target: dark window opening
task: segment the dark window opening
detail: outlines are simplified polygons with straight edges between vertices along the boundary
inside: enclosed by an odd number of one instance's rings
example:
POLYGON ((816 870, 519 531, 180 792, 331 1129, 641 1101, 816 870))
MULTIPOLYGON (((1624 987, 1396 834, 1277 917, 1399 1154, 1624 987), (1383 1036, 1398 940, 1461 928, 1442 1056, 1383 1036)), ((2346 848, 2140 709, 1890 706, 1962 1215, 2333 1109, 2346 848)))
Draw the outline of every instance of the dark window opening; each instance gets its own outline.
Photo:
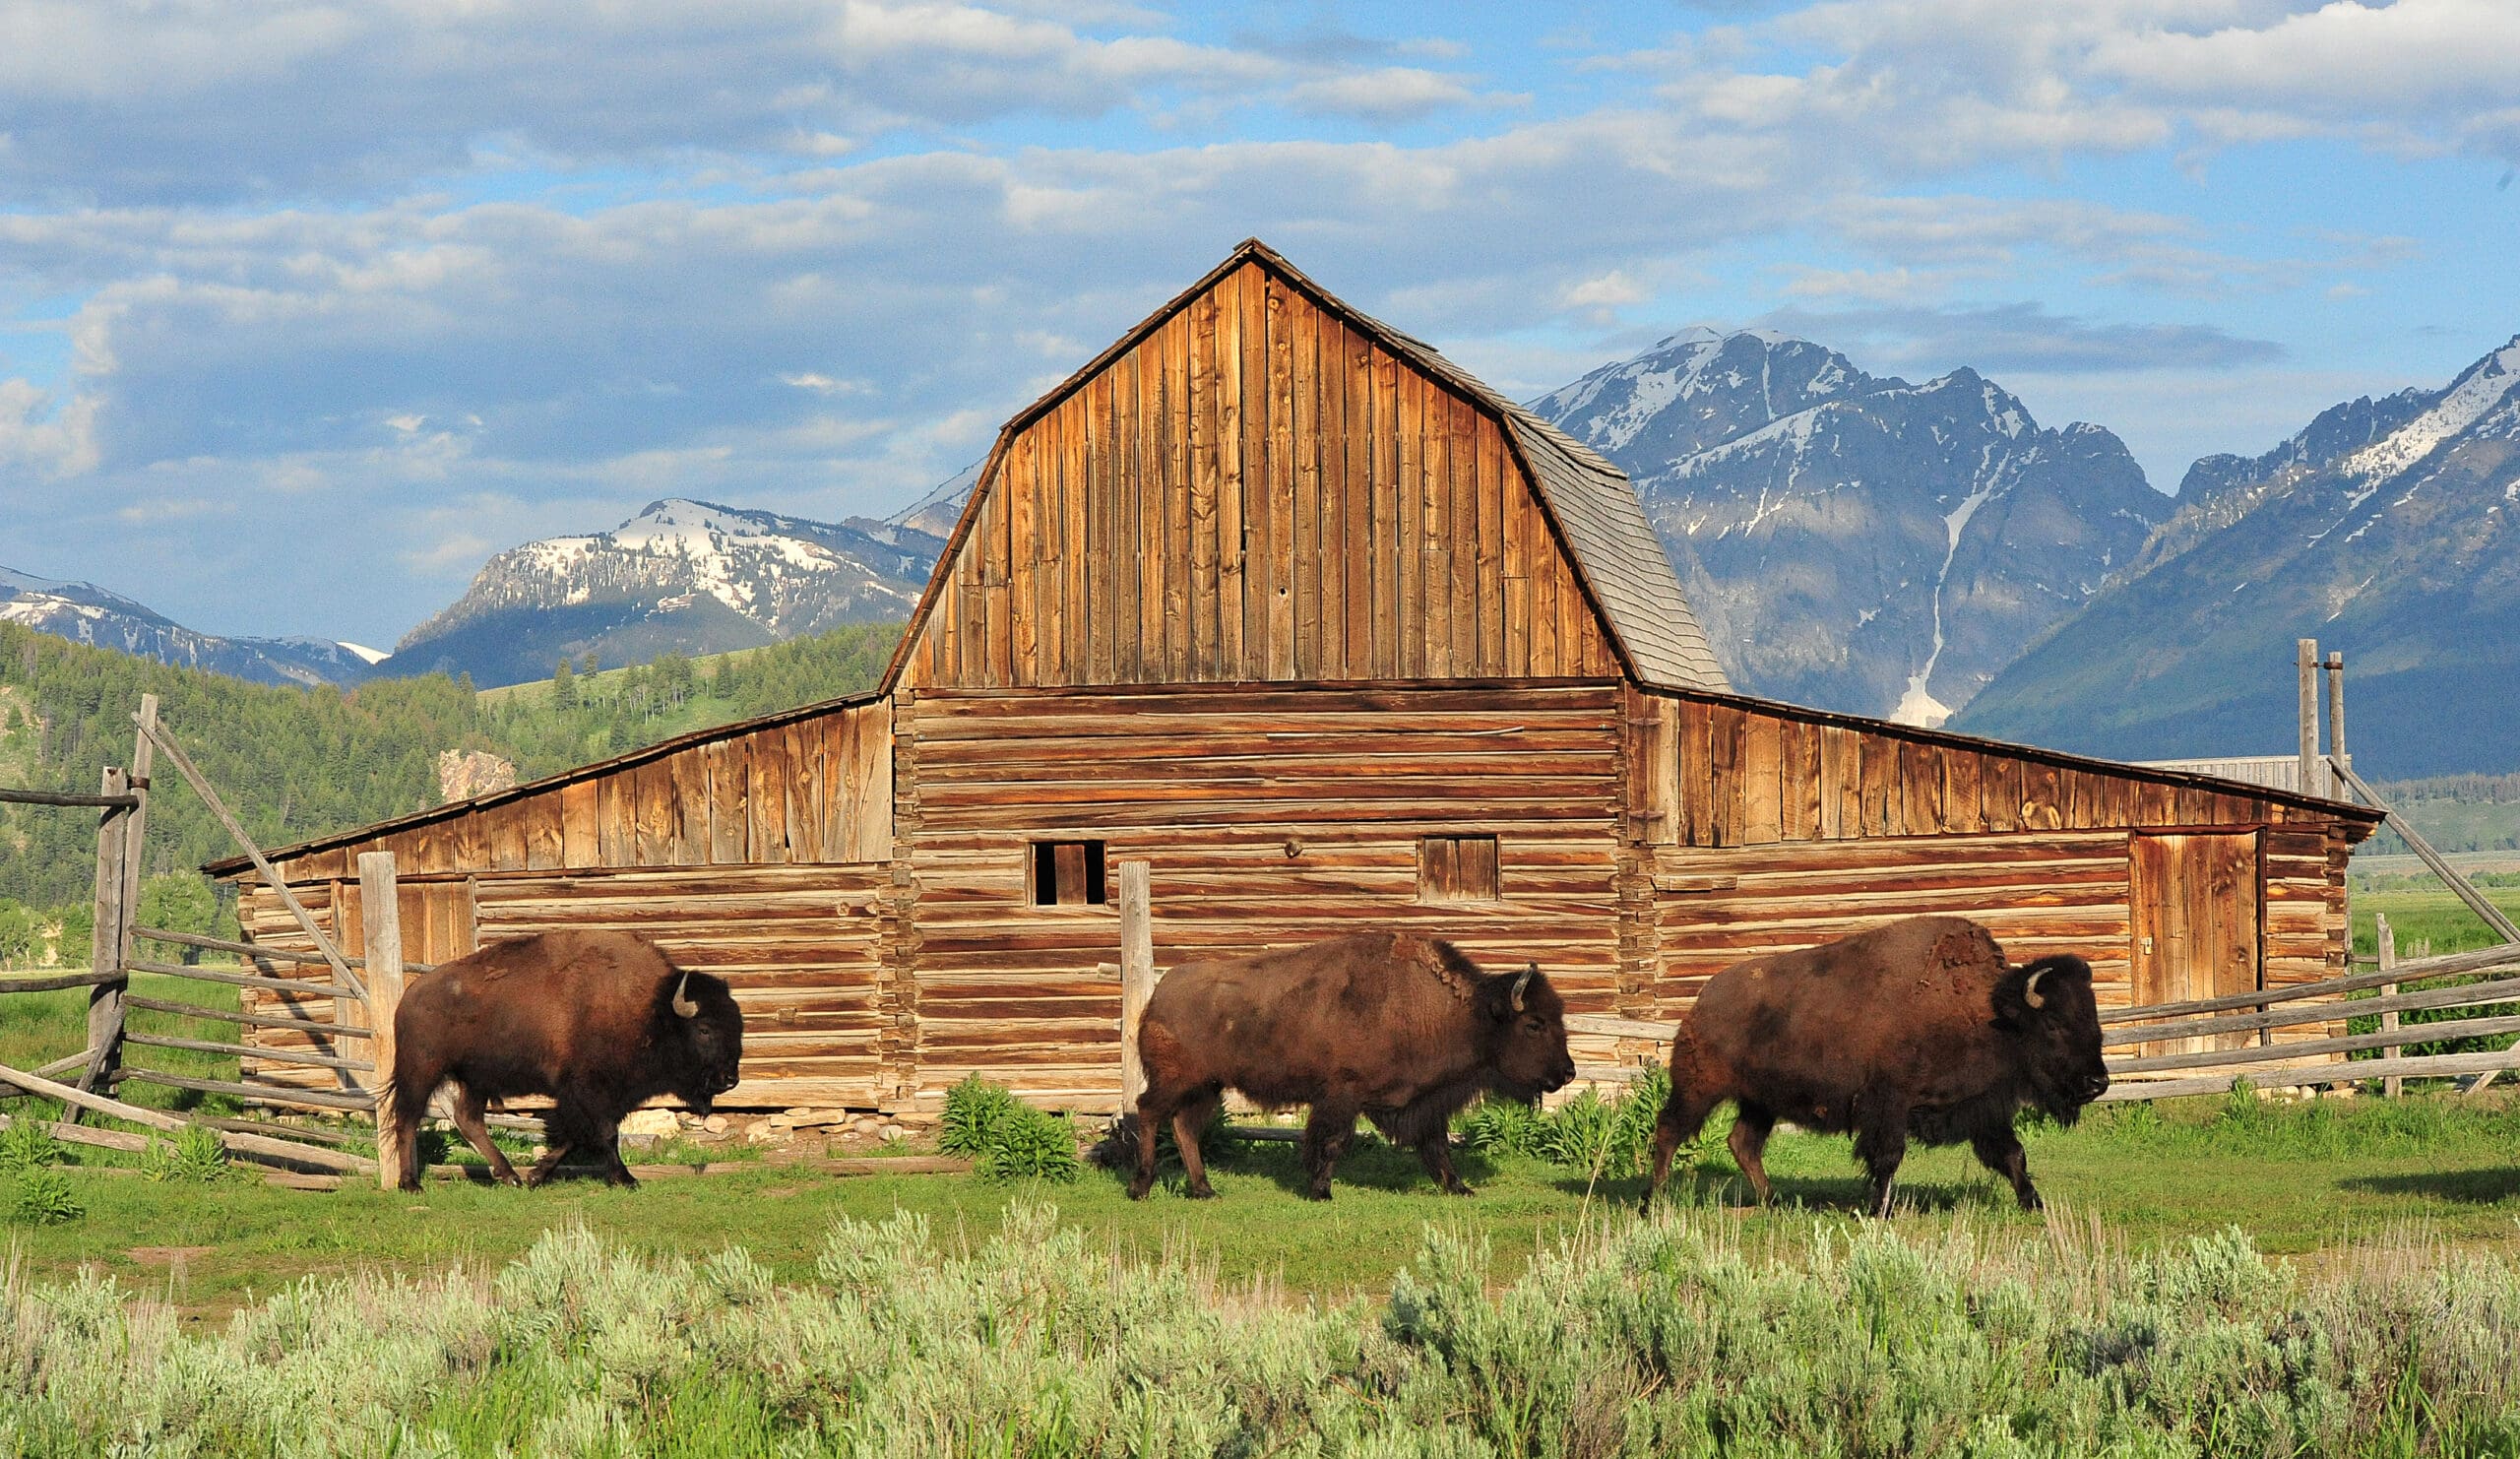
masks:
POLYGON ((1428 836, 1419 841, 1419 899, 1422 903, 1495 901, 1500 897, 1498 839, 1492 836, 1428 836))
POLYGON ((1039 906, 1107 906, 1105 871, 1105 844, 1101 841, 1063 841, 1032 844, 1032 904, 1039 906))

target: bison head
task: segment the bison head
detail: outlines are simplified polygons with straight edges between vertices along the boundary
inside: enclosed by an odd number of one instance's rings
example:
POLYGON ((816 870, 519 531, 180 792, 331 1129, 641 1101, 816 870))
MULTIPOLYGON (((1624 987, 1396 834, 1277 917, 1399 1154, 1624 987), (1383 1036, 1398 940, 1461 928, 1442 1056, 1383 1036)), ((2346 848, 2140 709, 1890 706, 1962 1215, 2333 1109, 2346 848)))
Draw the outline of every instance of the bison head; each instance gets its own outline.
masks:
POLYGON ((1526 1101, 1562 1087, 1574 1078, 1574 1065, 1568 1049, 1563 1001, 1534 963, 1520 973, 1491 976, 1481 981, 1475 999, 1478 1050, 1494 1088, 1526 1101))
POLYGON ((696 1113, 709 1114, 715 1100, 738 1083, 742 1037, 742 1016, 724 981, 704 973, 680 972, 661 984, 657 1020, 664 1035, 660 1044, 666 1053, 674 1092, 696 1113))
POLYGON ((1995 1024, 2014 1038, 2021 1069, 2037 1107, 2063 1123, 2073 1123, 2081 1108, 2104 1094, 2110 1084, 2102 1055, 2101 1035, 2089 964, 2072 954, 2040 958, 2025 966, 2008 969, 1995 993, 1995 1024))

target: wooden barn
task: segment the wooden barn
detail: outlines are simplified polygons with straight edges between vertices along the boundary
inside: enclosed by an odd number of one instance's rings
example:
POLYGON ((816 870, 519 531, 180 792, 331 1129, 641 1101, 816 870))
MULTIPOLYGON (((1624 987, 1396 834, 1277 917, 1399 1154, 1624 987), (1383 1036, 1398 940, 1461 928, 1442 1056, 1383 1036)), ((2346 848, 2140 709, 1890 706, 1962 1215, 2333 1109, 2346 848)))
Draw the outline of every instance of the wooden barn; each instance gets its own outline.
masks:
MULTIPOLYGON (((280 876, 355 947, 360 851, 397 855, 408 955, 437 963, 493 940, 559 926, 630 928, 732 982, 748 1017, 746 1075, 730 1106, 923 1110, 974 1071, 1054 1106, 1110 1109, 1119 1091, 1116 862, 1150 861, 1157 967, 1387 923, 1452 937, 1484 961, 1538 959, 1580 1011, 1670 1021, 1709 974, 1745 954, 1810 944, 1900 914, 1956 911, 1985 920, 2018 955, 2073 950, 2099 970, 2104 1003, 2170 1001, 2339 975, 2346 959, 2345 857, 2379 815, 2344 802, 1753 700, 1732 692, 1623 475, 1416 341, 1339 301, 1259 242, 1249 242, 1004 427, 883 682, 873 693, 693 734, 533 784, 275 852, 280 876)), ((229 861, 249 936, 293 945, 301 934, 246 864, 229 861)))

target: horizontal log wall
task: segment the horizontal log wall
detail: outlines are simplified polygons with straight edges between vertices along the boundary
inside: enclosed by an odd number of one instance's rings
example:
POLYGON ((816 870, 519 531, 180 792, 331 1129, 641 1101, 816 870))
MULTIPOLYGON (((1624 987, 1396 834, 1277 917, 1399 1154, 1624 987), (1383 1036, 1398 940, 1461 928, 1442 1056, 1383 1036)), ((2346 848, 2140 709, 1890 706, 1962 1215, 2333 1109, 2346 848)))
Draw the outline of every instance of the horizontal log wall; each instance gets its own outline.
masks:
POLYGON ((565 782, 361 842, 313 853, 277 865, 290 885, 355 879, 356 856, 365 851, 393 852, 401 877, 481 871, 804 863, 850 864, 889 859, 891 853, 891 705, 879 701, 693 742, 651 758, 586 770, 565 782))
MULTIPOLYGON (((574 871, 563 874, 494 874, 439 881, 406 880, 399 885, 406 949, 414 962, 441 963, 484 943, 562 929, 619 930, 653 939, 676 964, 725 978, 746 1017, 743 1082, 722 1100, 729 1107, 873 1107, 901 1080, 888 1069, 891 983, 882 962, 891 879, 890 863, 877 864, 574 871)), ((283 947, 307 946, 303 934, 268 891, 250 889, 241 904, 246 927, 256 941, 283 947)), ((332 931, 337 909, 350 948, 362 937, 355 881, 316 887, 319 921, 332 931)), ((260 1005, 330 1019, 337 1003, 275 992, 247 994, 260 1005)), ((251 1041, 263 1047, 329 1051, 330 1041, 296 1032, 257 1030, 251 1041)), ((332 1087, 331 1074, 274 1062, 257 1073, 271 1082, 332 1087)), ((318 965, 289 974, 318 980, 329 972, 318 965)), ((345 1022, 363 1023, 363 1008, 346 998, 339 1006, 359 1011, 345 1022)))
MULTIPOLYGON (((2350 827, 2315 810, 2242 793, 2057 763, 2035 753, 2013 753, 1720 702, 1645 691, 1629 707, 1629 744, 1638 761, 1628 783, 1631 835, 1656 847, 1653 946, 1655 1015, 1677 1018, 1712 973, 1746 956, 1810 946, 1896 917, 1945 912, 1984 920, 2016 958, 2070 951, 2092 962, 2103 1005, 2125 1005, 2131 993, 2131 834, 2143 827, 2264 829, 2262 979, 2270 986, 2312 982, 2344 973, 2347 932, 2344 878, 2350 827)), ((2276 1036, 2309 1040, 2333 1031, 2315 1025, 2276 1036)))
POLYGON ((1026 849, 1036 839, 1102 839, 1109 861, 1150 860, 1157 966, 1287 946, 1370 927, 1403 927, 1451 938, 1490 967, 1537 959, 1578 1010, 1611 1012, 1617 996, 1620 689, 1609 687, 921 695, 902 708, 903 850, 915 873, 917 1101, 929 1103, 974 1071, 1045 1102, 1106 1108, 1117 1099, 1119 983, 1097 966, 1120 961, 1115 909, 1030 906, 1026 849), (1418 839, 1448 833, 1498 837, 1499 902, 1418 902, 1418 839))
POLYGON ((1005 441, 977 489, 968 525, 906 661, 913 687, 1591 675, 1618 672, 1599 618, 1495 418, 1345 323, 1255 262, 1227 276, 1005 441))

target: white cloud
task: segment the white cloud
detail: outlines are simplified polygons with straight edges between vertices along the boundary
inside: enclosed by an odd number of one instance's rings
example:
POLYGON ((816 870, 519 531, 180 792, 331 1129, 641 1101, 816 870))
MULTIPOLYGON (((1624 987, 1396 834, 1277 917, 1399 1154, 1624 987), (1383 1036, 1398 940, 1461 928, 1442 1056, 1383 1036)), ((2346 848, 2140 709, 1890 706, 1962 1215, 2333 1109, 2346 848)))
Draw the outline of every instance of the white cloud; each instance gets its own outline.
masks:
POLYGON ((66 478, 94 470, 99 460, 95 433, 96 403, 92 397, 78 396, 65 401, 24 379, 0 380, 0 468, 25 467, 51 478, 66 478))
POLYGON ((1415 67, 1386 67, 1375 70, 1310 80, 1292 88, 1287 95, 1288 103, 1302 112, 1388 121, 1416 119, 1445 108, 1482 102, 1493 103, 1511 98, 1483 96, 1461 78, 1415 67))

